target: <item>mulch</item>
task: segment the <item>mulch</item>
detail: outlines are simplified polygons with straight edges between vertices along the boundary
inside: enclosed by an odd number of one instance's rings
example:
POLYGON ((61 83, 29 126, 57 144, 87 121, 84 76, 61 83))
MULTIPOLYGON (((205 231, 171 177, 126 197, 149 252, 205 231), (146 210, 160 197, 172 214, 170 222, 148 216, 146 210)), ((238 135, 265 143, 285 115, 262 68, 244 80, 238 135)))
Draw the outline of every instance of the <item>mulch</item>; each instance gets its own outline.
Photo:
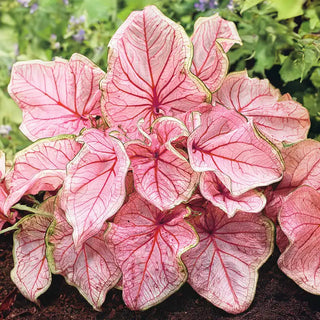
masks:
POLYGON ((54 275, 52 284, 48 291, 39 298, 40 302, 39 306, 29 301, 22 296, 15 287, 10 278, 10 271, 13 267, 12 252, 12 234, 0 236, 0 319, 23 319, 34 320, 38 319, 67 320, 73 319, 82 320, 100 320, 104 319, 127 320, 165 320, 220 320, 224 319, 243 320, 320 320, 320 297, 304 291, 282 273, 277 266, 279 252, 275 251, 266 263, 260 270, 255 299, 247 311, 238 315, 231 315, 217 308, 201 297, 187 284, 162 303, 143 312, 135 312, 128 309, 122 301, 121 291, 113 289, 108 293, 101 312, 95 311, 78 292, 75 288, 66 284, 63 277, 54 275))

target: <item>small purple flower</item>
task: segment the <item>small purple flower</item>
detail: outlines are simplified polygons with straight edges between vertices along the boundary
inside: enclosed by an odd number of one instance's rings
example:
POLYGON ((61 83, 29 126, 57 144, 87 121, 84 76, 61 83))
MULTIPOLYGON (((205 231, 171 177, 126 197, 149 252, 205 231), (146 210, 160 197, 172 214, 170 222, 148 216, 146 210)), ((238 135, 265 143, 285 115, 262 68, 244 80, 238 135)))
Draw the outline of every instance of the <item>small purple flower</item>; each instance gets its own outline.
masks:
POLYGON ((86 18, 84 15, 79 16, 81 17, 76 18, 76 17, 72 15, 69 20, 69 26, 67 27, 71 28, 76 26, 79 25, 83 24, 85 22, 86 18))
POLYGON ((69 5, 69 0, 63 0, 63 1, 65 5, 69 5))
POLYGON ((86 18, 84 15, 81 15, 78 19, 78 24, 83 24, 85 22, 86 18))
POLYGON ((84 41, 85 37, 85 31, 84 29, 80 29, 77 33, 73 35, 73 38, 75 41, 80 43, 84 41))
POLYGON ((194 6, 197 10, 198 11, 202 11, 202 12, 210 9, 214 9, 218 7, 218 0, 199 0, 198 2, 194 4, 194 6))
POLYGON ((59 50, 61 46, 60 42, 57 42, 57 35, 55 34, 51 34, 50 38, 51 48, 53 50, 59 50))
POLYGON ((0 125, 0 136, 4 136, 8 135, 12 130, 12 127, 9 125, 0 125))
POLYGON ((32 0, 17 0, 18 3, 22 6, 27 8, 28 6, 29 8, 29 5, 31 1, 32 0))
POLYGON ((33 6, 30 7, 30 14, 32 14, 37 10, 39 5, 37 4, 39 3, 35 3, 31 5, 33 6))
POLYGON ((230 0, 227 6, 227 8, 231 11, 233 11, 235 7, 234 8, 234 4, 233 0, 230 0))

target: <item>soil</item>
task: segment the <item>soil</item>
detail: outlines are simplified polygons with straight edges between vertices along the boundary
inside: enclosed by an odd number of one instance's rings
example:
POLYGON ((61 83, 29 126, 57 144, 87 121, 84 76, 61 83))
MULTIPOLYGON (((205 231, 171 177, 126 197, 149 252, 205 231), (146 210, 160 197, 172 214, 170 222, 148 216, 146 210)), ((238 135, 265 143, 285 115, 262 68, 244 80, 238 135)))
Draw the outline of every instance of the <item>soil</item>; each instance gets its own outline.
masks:
POLYGON ((240 320, 312 320, 320 319, 320 297, 305 292, 279 270, 276 263, 280 252, 275 251, 264 266, 260 269, 260 274, 254 301, 247 311, 239 315, 230 315, 217 308, 201 297, 187 284, 162 303, 143 312, 135 312, 128 309, 122 301, 121 291, 114 289, 108 293, 101 312, 94 311, 76 289, 66 284, 62 276, 54 276, 52 285, 48 291, 39 298, 40 302, 38 306, 24 298, 15 287, 10 278, 10 271, 13 266, 12 253, 12 235, 1 235, 0 240, 0 319, 43 319, 62 320, 66 319, 91 320, 113 319, 118 320, 161 320, 165 319, 172 320, 220 320, 225 319, 240 320))

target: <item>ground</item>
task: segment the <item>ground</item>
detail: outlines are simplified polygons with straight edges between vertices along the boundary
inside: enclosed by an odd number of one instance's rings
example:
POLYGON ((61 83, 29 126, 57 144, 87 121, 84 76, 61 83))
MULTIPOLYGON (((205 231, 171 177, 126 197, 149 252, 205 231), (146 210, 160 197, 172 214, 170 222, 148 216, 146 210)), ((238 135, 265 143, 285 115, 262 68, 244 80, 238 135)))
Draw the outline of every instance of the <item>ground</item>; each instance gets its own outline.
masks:
POLYGON ((100 320, 104 319, 127 320, 199 320, 221 320, 225 319, 240 320, 320 320, 320 297, 305 292, 279 270, 276 263, 279 252, 275 252, 261 269, 255 298, 249 309, 240 315, 230 315, 215 307, 200 296, 187 284, 161 304, 142 312, 135 312, 128 310, 122 300, 121 291, 114 289, 108 293, 101 312, 96 312, 82 297, 75 288, 67 285, 61 276, 54 276, 52 286, 45 294, 40 297, 40 306, 35 305, 24 298, 16 289, 10 278, 10 271, 13 267, 12 254, 12 235, 0 236, 0 304, 0 319, 53 320, 75 319, 80 320, 100 320))

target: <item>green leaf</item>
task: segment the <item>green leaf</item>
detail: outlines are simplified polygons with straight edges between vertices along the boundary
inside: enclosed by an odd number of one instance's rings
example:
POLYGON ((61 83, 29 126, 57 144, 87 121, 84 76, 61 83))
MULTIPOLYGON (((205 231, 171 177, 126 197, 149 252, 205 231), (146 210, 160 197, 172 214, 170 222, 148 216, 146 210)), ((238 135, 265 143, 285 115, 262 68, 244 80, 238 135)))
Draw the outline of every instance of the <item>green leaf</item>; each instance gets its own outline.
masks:
POLYGON ((281 77, 285 82, 289 82, 298 79, 302 80, 307 77, 308 73, 313 66, 317 64, 320 54, 316 46, 309 45, 300 51, 291 53, 284 62, 280 70, 281 77))
POLYGON ((314 94, 308 93, 309 94, 305 94, 303 98, 303 105, 307 108, 309 112, 311 117, 316 117, 320 115, 320 96, 318 93, 314 94))
POLYGON ((90 25, 95 23, 99 21, 103 21, 111 19, 109 18, 115 19, 117 11, 117 0, 84 0, 82 5, 80 11, 82 10, 86 12, 87 14, 87 18, 89 26, 90 25))
POLYGON ((316 68, 311 75, 310 79, 315 87, 318 88, 320 88, 320 68, 316 68))
POLYGON ((317 8, 308 8, 306 11, 305 16, 309 18, 310 29, 313 30, 317 28, 320 28, 320 21, 318 13, 316 9, 317 8))
POLYGON ((22 113, 20 109, 12 99, 7 96, 1 89, 0 91, 0 124, 5 122, 4 120, 18 124, 20 124, 22 120, 22 113))
POLYGON ((245 0, 242 7, 241 12, 241 14, 245 11, 258 4, 264 1, 265 0, 245 0))
POLYGON ((278 20, 283 20, 298 16, 303 14, 303 10, 302 7, 304 3, 307 0, 270 0, 272 4, 272 5, 278 12, 278 20))
POLYGON ((159 0, 126 0, 124 8, 118 14, 118 18, 122 20, 123 21, 127 18, 132 11, 136 10, 140 10, 144 8, 145 6, 155 4, 153 5, 158 5, 162 2, 159 0))

